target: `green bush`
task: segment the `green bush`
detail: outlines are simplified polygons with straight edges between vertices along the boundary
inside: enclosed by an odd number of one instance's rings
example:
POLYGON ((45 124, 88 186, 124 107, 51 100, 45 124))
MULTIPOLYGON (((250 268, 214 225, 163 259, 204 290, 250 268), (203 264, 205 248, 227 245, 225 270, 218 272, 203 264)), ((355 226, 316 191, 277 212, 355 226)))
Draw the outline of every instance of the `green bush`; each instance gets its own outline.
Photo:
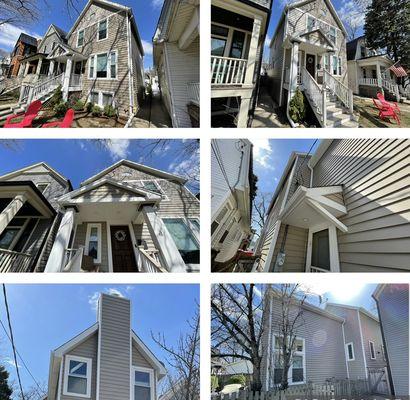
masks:
POLYGON ((50 107, 54 108, 56 106, 61 103, 62 103, 63 99, 62 87, 59 85, 50 99, 49 102, 50 107))
POLYGON ((93 105, 91 102, 88 102, 86 105, 86 111, 89 113, 92 111, 93 105))
POLYGON ((229 378, 228 384, 241 384, 242 386, 246 386, 246 377, 243 375, 235 375, 229 378))
POLYGON ((303 94, 298 88, 290 102, 289 107, 289 112, 290 116, 295 123, 300 123, 304 121, 306 114, 306 108, 305 99, 303 94))
POLYGON ((85 104, 81 100, 77 100, 73 105, 74 106, 72 106, 75 111, 80 111, 84 110, 85 104))
POLYGON ((64 117, 69 107, 67 102, 62 101, 55 105, 54 104, 53 111, 55 112, 55 116, 59 118, 62 117, 64 117))
POLYGON ((98 117, 100 117, 102 114, 102 109, 97 105, 93 105, 91 112, 93 116, 98 117))
POLYGON ((219 380, 217 376, 213 375, 211 375, 211 387, 212 391, 216 391, 218 389, 219 385, 219 380))
POLYGON ((104 108, 103 114, 108 117, 112 117, 116 116, 116 109, 111 105, 106 105, 104 108))

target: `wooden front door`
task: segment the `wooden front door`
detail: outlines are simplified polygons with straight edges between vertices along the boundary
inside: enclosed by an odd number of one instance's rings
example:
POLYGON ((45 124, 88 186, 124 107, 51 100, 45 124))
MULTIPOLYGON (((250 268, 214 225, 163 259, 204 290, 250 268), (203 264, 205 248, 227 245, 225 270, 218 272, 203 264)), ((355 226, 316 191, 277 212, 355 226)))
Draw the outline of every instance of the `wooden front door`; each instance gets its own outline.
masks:
POLYGON ((316 59, 315 55, 310 54, 306 54, 306 68, 307 70, 311 75, 315 80, 316 64, 316 59))
POLYGON ((128 226, 110 226, 111 234, 111 242, 112 254, 113 272, 136 272, 137 270, 133 246, 128 226))

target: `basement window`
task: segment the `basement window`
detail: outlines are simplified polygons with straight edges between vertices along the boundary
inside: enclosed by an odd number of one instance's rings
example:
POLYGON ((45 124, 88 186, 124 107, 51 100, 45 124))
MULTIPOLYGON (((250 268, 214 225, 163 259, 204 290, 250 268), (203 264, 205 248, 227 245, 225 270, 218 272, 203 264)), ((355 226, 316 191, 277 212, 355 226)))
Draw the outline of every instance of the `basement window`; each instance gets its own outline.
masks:
POLYGON ((64 388, 63 393, 65 395, 77 397, 82 397, 87 398, 91 397, 91 379, 92 359, 74 356, 67 355, 65 363, 64 388))

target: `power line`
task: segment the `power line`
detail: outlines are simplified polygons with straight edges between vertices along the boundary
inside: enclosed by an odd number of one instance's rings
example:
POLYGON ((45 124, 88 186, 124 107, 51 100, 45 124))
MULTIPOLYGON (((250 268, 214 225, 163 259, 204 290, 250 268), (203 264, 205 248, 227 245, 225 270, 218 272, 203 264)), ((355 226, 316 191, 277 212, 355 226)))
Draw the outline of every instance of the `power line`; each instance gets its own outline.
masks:
POLYGON ((22 400, 25 400, 24 394, 22 386, 21 380, 18 363, 17 360, 16 349, 14 343, 14 338, 12 329, 10 316, 8 304, 5 284, 3 282, 3 292, 6 310, 9 328, 11 344, 12 344, 13 354, 16 369, 19 385, 22 398, 22 400))
POLYGON ((297 171, 296 172, 296 180, 299 184, 303 185, 303 179, 302 177, 302 182, 299 182, 299 176, 298 176, 301 169, 304 164, 309 156, 313 148, 318 140, 316 139, 311 146, 308 152, 305 156, 297 171))

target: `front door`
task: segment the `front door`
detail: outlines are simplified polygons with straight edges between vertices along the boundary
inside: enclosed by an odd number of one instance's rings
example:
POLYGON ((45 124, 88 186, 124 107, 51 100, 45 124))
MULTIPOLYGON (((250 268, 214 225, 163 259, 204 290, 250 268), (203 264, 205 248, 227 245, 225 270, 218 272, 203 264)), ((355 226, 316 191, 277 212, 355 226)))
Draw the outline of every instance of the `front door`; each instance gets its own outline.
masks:
POLYGON ((110 226, 111 234, 111 242, 112 254, 113 272, 136 272, 137 270, 133 247, 129 229, 128 226, 110 226))
POLYGON ((310 54, 306 54, 306 68, 313 78, 315 78, 316 67, 315 66, 316 64, 315 55, 310 54))

